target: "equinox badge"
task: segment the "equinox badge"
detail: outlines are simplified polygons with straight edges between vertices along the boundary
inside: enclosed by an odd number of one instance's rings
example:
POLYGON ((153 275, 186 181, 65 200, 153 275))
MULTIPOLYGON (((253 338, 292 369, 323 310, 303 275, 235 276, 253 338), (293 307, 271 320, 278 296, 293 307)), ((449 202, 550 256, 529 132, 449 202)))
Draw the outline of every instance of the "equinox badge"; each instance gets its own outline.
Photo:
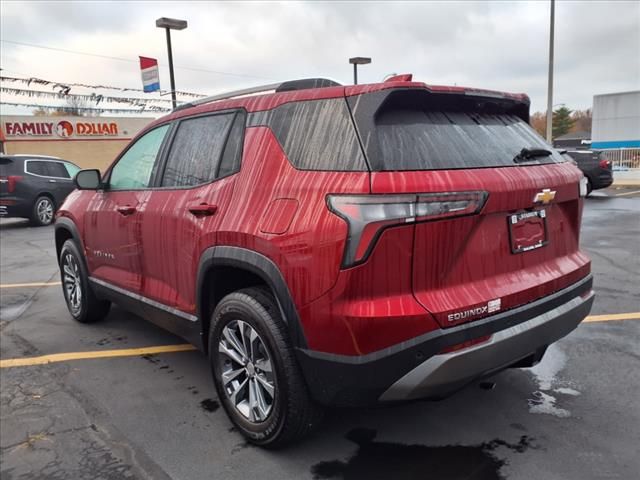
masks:
POLYGON ((536 193, 533 200, 534 203, 538 203, 547 204, 551 202, 555 197, 556 193, 556 191, 552 191, 549 189, 544 189, 540 192, 536 193))

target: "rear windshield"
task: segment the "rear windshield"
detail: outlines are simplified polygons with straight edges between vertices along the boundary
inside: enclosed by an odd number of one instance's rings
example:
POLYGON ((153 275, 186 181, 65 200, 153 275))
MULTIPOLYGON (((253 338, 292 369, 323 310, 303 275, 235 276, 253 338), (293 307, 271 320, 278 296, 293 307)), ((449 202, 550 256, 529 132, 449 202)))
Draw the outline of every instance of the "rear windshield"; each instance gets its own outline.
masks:
POLYGON ((387 97, 368 95, 353 104, 356 123, 367 152, 367 158, 373 170, 379 171, 460 169, 517 166, 546 163, 563 162, 561 155, 545 142, 524 120, 528 115, 528 104, 493 98, 477 98, 465 95, 445 94, 435 94, 424 91, 404 91, 390 92, 387 97), (550 156, 539 156, 516 163, 514 159, 524 148, 548 150, 552 152, 550 156))
MULTIPOLYGON (((535 148, 552 150, 537 134, 531 127, 518 117, 511 115, 494 115, 458 112, 436 111, 398 110, 383 113, 376 121, 378 138, 385 170, 420 170, 474 168, 508 166, 515 166, 514 157, 524 148, 535 148)), ((546 163, 563 160, 555 151, 551 156, 534 158, 534 163, 546 163)))
POLYGON ((4 157, 0 157, 0 176, 7 176, 11 174, 14 174, 16 169, 15 163, 12 159, 4 157))

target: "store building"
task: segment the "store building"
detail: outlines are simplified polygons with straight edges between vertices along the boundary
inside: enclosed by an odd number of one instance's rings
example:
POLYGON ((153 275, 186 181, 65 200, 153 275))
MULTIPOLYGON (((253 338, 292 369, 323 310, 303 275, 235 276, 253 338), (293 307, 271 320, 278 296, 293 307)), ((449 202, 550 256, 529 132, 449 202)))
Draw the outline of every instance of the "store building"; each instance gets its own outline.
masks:
POLYGON ((593 101, 592 136, 592 150, 603 150, 609 159, 613 162, 614 168, 640 168, 640 91, 633 91, 610 94, 595 95, 593 101))
POLYGON ((151 118, 53 116, 1 116, 0 121, 0 140, 5 154, 28 154, 49 155, 72 161, 82 168, 98 168, 103 172, 113 160, 136 134, 154 119, 151 118))

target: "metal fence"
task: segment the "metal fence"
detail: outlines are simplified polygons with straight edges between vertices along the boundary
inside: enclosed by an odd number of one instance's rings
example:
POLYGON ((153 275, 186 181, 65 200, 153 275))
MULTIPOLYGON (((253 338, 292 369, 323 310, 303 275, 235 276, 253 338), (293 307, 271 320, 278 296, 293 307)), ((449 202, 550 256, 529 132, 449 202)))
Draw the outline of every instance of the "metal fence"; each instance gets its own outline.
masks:
POLYGON ((621 149, 608 149, 602 151, 606 158, 612 162, 614 169, 640 169, 640 148, 623 148, 621 149))

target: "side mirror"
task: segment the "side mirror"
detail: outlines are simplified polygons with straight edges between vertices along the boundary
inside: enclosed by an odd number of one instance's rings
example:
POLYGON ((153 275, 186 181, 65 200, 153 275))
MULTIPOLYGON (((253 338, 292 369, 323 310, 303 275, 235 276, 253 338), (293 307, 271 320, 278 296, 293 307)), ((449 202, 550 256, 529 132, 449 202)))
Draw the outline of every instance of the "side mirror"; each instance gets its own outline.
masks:
POLYGON ((74 183, 77 188, 81 190, 96 190, 100 188, 101 184, 101 180, 100 171, 96 169, 86 169, 78 172, 74 178, 74 183))

